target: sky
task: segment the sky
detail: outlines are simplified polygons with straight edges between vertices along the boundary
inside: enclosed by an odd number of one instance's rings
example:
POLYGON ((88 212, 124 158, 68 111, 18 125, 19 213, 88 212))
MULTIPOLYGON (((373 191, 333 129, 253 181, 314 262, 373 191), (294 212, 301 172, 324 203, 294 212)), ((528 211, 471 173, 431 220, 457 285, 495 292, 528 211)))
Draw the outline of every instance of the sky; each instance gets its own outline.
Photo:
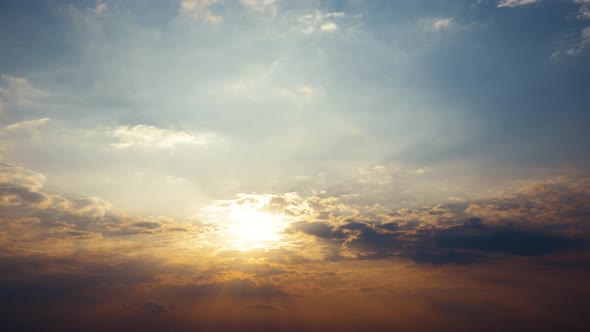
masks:
POLYGON ((586 330, 590 289, 590 223, 590 0, 299 0, 5 0, 0 2, 0 329, 8 331, 258 331, 262 329, 286 331, 459 331, 586 330))

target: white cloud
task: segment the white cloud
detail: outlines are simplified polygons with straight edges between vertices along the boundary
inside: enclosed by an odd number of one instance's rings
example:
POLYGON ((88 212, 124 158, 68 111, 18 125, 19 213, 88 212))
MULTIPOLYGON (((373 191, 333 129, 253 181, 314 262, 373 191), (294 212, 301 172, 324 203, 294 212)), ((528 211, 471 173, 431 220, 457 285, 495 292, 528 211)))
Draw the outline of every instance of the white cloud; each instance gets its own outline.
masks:
POLYGON ((224 89, 218 92, 226 92, 231 96, 257 102, 268 102, 274 100, 276 101, 282 98, 286 98, 292 101, 296 100, 306 102, 311 101, 313 98, 321 95, 322 91, 321 87, 317 87, 306 82, 298 82, 294 81, 288 83, 281 80, 281 74, 286 66, 280 61, 275 61, 269 66, 252 69, 242 75, 237 79, 232 81, 225 85, 224 89))
POLYGON ((314 13, 301 16, 296 19, 301 24, 301 31, 307 34, 313 33, 318 31, 327 32, 333 32, 338 29, 338 25, 331 20, 336 19, 340 19, 346 17, 346 14, 341 12, 333 12, 324 14, 320 11, 315 11, 314 13))
POLYGON ((265 14, 276 15, 277 9, 276 4, 276 0, 240 0, 240 3, 244 6, 248 7, 262 14, 265 14))
POLYGON ((334 31, 338 29, 338 26, 333 22, 329 22, 324 24, 319 28, 323 31, 328 31, 326 32, 334 31))
POLYGON ((215 24, 220 24, 223 20, 222 16, 212 14, 209 8, 219 0, 182 0, 180 3, 180 13, 190 18, 194 21, 200 20, 208 23, 215 24))
POLYGON ((12 124, 7 126, 2 130, 6 131, 14 131, 31 129, 35 129, 41 126, 46 123, 50 119, 48 118, 40 118, 40 119, 25 121, 17 123, 12 124))
POLYGON ((577 55, 583 51, 584 49, 590 45, 590 27, 587 27, 582 30, 581 35, 581 39, 579 43, 574 47, 565 52, 569 55, 573 56, 577 55))
POLYGON ((580 8, 578 12, 577 18, 580 19, 590 19, 590 1, 589 3, 583 4, 580 8))
POLYGON ((181 131, 163 129, 146 125, 137 125, 133 126, 125 125, 118 127, 113 131, 110 134, 118 139, 118 142, 110 144, 114 147, 119 148, 125 148, 135 146, 166 148, 171 148, 179 144, 195 144, 200 145, 208 143, 208 135, 197 135, 197 136, 181 131))
POLYGON ((94 10, 98 15, 100 15, 106 12, 108 8, 108 6, 106 3, 99 1, 98 0, 97 5, 94 10))
POLYGON ((302 101, 307 102, 311 101, 317 95, 321 94, 321 90, 318 88, 314 88, 310 86, 306 85, 301 85, 291 89, 283 88, 278 89, 278 93, 282 96, 294 100, 298 100, 302 101))
MULTIPOLYGON (((40 119, 32 120, 15 123, 0 128, 0 152, 5 152, 3 151, 8 150, 11 145, 9 142, 16 142, 14 141, 23 142, 28 137, 32 135, 34 136, 39 134, 38 128, 46 123, 50 118, 42 118, 40 119)), ((2 156, 0 153, 0 159, 2 156)))
POLYGON ((539 1, 540 0, 502 0, 498 3, 498 7, 514 7, 527 5, 535 3, 539 1))
POLYGON ((444 28, 447 27, 453 23, 453 18, 436 18, 430 25, 425 28, 428 30, 439 30, 444 28))

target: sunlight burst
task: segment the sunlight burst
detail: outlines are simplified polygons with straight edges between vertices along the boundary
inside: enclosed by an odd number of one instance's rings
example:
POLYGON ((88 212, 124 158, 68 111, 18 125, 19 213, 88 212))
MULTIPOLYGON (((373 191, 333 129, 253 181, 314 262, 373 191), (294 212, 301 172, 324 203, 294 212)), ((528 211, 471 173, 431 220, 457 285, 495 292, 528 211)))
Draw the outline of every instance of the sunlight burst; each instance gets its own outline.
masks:
POLYGON ((248 250, 260 248, 266 249, 281 246, 281 242, 283 238, 283 231, 290 223, 289 218, 283 213, 278 213, 267 209, 269 202, 274 195, 241 194, 239 199, 233 200, 219 200, 210 206, 204 209, 206 219, 215 224, 221 226, 219 242, 220 241, 219 245, 227 249, 248 250))
POLYGON ((234 241, 236 241, 237 246, 242 250, 265 247, 274 242, 278 241, 281 236, 281 221, 279 216, 264 212, 257 211, 256 209, 239 207, 231 211, 228 218, 231 224, 228 228, 234 241))

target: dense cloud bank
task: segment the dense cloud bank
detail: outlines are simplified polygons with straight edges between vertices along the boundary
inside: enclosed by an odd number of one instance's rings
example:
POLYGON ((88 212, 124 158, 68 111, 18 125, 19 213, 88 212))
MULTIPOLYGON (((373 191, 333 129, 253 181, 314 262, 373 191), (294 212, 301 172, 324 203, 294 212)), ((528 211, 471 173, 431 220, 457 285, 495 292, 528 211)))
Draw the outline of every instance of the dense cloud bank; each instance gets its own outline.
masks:
MULTIPOLYGON (((270 328, 314 330, 322 326, 341 326, 343 330, 361 330, 360 320, 325 323, 319 323, 332 314, 330 309, 313 309, 315 302, 348 310, 360 310, 357 317, 374 317, 367 326, 373 328, 393 328, 409 324, 403 317, 383 317, 377 312, 370 315, 356 304, 393 303, 400 301, 420 309, 413 317, 435 320, 445 318, 449 328, 502 328, 495 319, 508 319, 508 326, 535 326, 539 328, 578 328, 583 295, 590 291, 580 280, 590 272, 587 217, 589 197, 586 178, 563 178, 540 181, 479 201, 398 210, 363 205, 348 198, 318 196, 302 197, 294 193, 269 195, 243 195, 238 198, 215 203, 216 208, 250 203, 276 216, 287 216, 279 244, 265 249, 235 250, 224 247, 224 225, 195 221, 177 221, 163 217, 136 218, 98 198, 70 198, 44 192, 44 175, 21 167, 3 163, 1 169, 0 293, 3 330, 75 330, 93 325, 96 330, 138 328, 148 331, 163 331, 174 325, 181 329, 221 330, 270 328), (441 293, 443 288, 453 285, 454 277, 466 284, 456 292, 464 292, 473 287, 472 295, 461 298, 452 293, 441 293), (569 311, 557 310, 553 320, 545 316, 551 302, 571 307, 569 311), (532 325, 520 316, 523 312, 544 317, 532 325), (295 312, 310 319, 310 326, 298 325, 295 312), (509 306, 501 292, 520 298, 509 306), (534 299, 542 288, 548 297, 540 302, 534 299), (417 294, 425 300, 408 299, 406 292, 417 294), (438 284, 436 292, 427 283, 438 284)), ((413 326, 417 330, 435 328, 425 323, 413 326)))

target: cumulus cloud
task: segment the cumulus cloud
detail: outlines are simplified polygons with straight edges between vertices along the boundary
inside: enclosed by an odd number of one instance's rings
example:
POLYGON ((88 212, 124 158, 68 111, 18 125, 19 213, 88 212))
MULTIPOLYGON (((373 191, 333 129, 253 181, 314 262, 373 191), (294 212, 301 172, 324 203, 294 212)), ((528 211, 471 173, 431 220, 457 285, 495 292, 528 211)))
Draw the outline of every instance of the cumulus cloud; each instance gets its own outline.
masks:
POLYGON ((117 148, 125 148, 137 146, 143 147, 171 148, 177 145, 187 144, 202 145, 208 143, 209 139, 208 135, 194 135, 181 131, 167 129, 163 129, 146 125, 137 125, 133 126, 126 125, 115 128, 110 134, 119 141, 110 145, 117 148))
POLYGON ((191 225, 162 217, 146 217, 140 218, 129 216, 123 211, 112 206, 109 202, 93 197, 87 197, 67 198, 60 195, 47 193, 43 191, 45 180, 45 175, 20 167, 0 162, 0 224, 4 226, 0 231, 0 246, 8 247, 13 245, 26 243, 30 246, 45 246, 47 251, 60 249, 60 243, 65 243, 73 238, 99 241, 107 245, 114 237, 123 236, 146 235, 160 233, 162 238, 171 237, 181 237, 187 234, 201 231, 191 225), (50 245, 45 243, 43 239, 53 239, 54 243, 50 245))
POLYGON ((503 224, 511 223, 548 225, 553 224, 578 224, 590 216, 587 208, 590 204, 590 194, 587 189, 590 183, 588 178, 561 178, 532 182, 514 191, 504 193, 498 197, 481 202, 468 204, 465 213, 483 219, 490 223, 503 224))
POLYGON ((19 308, 26 306, 28 315, 37 308, 58 303, 74 305, 77 312, 92 312, 92 308, 100 307, 104 316, 109 309, 134 313, 132 321, 142 321, 146 315, 154 317, 194 315, 194 307, 210 316, 210 300, 246 310, 271 307, 278 311, 327 292, 342 294, 356 293, 391 294, 387 287, 399 288, 400 281, 412 286, 425 271, 443 273, 445 267, 460 266, 476 273, 515 261, 522 265, 525 258, 540 264, 548 257, 555 257, 542 268, 559 270, 580 263, 560 260, 558 255, 585 248, 590 231, 577 227, 588 219, 588 178, 558 178, 533 182, 507 190, 482 201, 399 209, 363 205, 344 196, 302 196, 296 193, 272 194, 243 194, 233 199, 215 201, 212 208, 218 218, 207 219, 205 214, 194 217, 204 223, 198 227, 163 217, 128 216, 98 198, 69 198, 42 192, 45 176, 27 169, 6 164, 0 164, 0 246, 3 250, 0 259, 0 271, 0 308, 13 314, 20 314, 19 308), (244 211, 244 209, 271 214, 283 221, 285 241, 280 246, 249 250, 231 250, 218 238, 228 211, 244 211), (474 206, 494 206, 483 213, 474 206), (383 272, 383 279, 376 278, 376 271, 383 272), (402 280, 391 280, 392 276, 403 276, 402 280), (388 264, 391 260, 402 264, 388 264))
POLYGON ((0 182, 4 184, 11 184, 31 188, 31 190, 35 190, 40 189, 43 185, 46 179, 44 175, 40 173, 21 167, 15 166, 8 164, 4 163, 0 163, 0 182))
POLYGON ((336 24, 333 22, 327 22, 329 23, 322 24, 320 28, 320 30, 329 32, 337 30, 338 28, 337 24, 336 24))

